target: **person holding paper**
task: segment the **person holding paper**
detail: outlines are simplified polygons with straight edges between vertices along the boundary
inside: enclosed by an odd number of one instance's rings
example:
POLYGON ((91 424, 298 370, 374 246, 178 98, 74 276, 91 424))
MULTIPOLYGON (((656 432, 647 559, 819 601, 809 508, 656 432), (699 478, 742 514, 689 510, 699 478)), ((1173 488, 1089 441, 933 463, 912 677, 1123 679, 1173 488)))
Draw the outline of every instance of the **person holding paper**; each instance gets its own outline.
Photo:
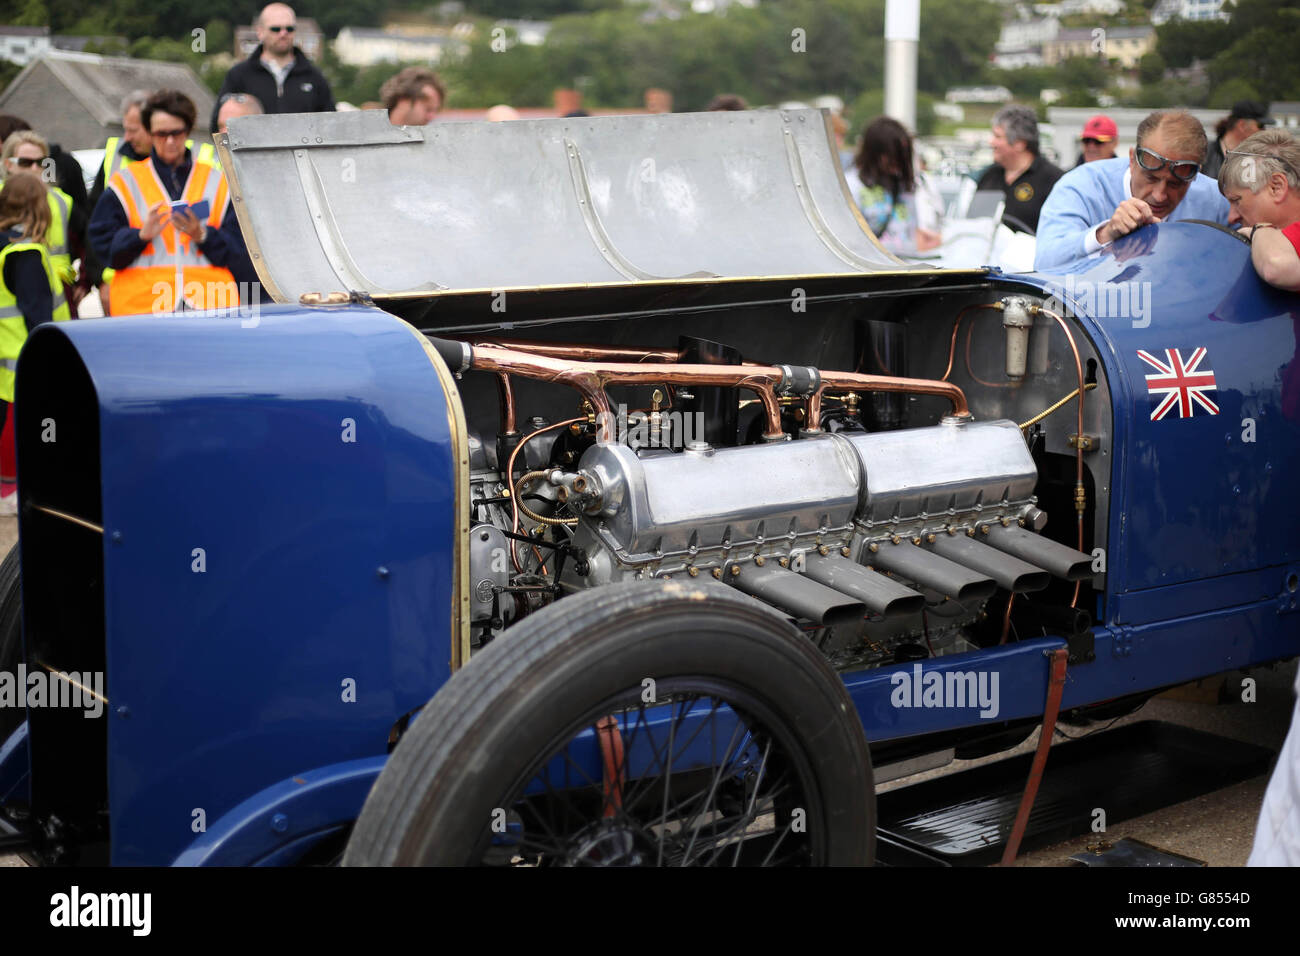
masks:
POLYGON ((211 163, 194 160, 185 144, 196 119, 195 103, 177 90, 162 90, 152 95, 142 110, 142 121, 151 132, 152 150, 149 159, 128 165, 114 174, 94 211, 88 232, 97 255, 116 271, 110 289, 111 315, 157 314, 179 310, 229 307, 240 304, 239 280, 246 281, 254 274, 230 201, 228 184, 220 169, 211 163))

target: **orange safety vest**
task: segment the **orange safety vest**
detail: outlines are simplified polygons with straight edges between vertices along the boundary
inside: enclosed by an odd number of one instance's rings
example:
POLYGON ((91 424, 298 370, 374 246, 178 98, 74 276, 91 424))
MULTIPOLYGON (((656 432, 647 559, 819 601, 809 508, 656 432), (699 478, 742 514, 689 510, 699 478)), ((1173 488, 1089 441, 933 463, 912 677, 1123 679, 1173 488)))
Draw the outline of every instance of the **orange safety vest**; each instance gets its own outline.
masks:
MULTIPOLYGON (((115 272, 110 288, 110 311, 113 316, 172 313, 183 299, 193 309, 234 307, 239 304, 238 289, 230 270, 212 265, 193 241, 169 222, 130 266, 115 272)), ((129 164, 113 175, 108 185, 120 200, 132 228, 141 229, 150 209, 157 203, 171 200, 150 159, 129 164)), ((191 205, 205 199, 209 202, 208 230, 217 230, 221 225, 228 199, 228 185, 221 171, 207 162, 194 161, 181 198, 191 205)))

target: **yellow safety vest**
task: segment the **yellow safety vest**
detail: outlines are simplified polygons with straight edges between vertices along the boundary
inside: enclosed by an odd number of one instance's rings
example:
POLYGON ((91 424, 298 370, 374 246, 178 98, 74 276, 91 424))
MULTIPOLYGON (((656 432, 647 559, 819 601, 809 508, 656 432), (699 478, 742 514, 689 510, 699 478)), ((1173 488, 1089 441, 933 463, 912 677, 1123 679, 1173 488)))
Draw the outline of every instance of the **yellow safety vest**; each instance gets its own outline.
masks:
POLYGON ((53 302, 53 320, 66 321, 71 317, 61 286, 52 266, 49 255, 42 244, 22 241, 10 243, 0 250, 0 400, 13 403, 15 376, 18 357, 28 335, 26 321, 19 308, 16 297, 4 282, 3 273, 7 257, 13 253, 33 250, 39 252, 43 268, 49 281, 53 302))
MULTIPOLYGON (((212 264, 190 238, 168 223, 158 237, 150 241, 131 266, 117 270, 110 288, 110 311, 113 316, 173 312, 182 298, 193 309, 218 308, 239 305, 238 289, 230 270, 212 264)), ((108 187, 118 196, 132 229, 142 228, 149 209, 168 196, 151 160, 132 164, 115 176, 108 187)), ((228 201, 228 186, 221 172, 210 163, 194 162, 181 197, 191 205, 205 199, 210 205, 206 226, 211 230, 220 229, 228 201)))
POLYGON ((70 214, 72 210, 72 199, 59 188, 51 186, 48 190, 48 198, 51 214, 51 222, 46 238, 51 264, 57 276, 67 285, 73 284, 76 278, 68 245, 70 214))
MULTIPOLYGON (((104 176, 103 181, 106 188, 113 175, 127 166, 144 160, 133 160, 117 152, 121 141, 121 137, 109 137, 106 143, 103 165, 104 176)), ((220 165, 213 144, 204 143, 199 148, 196 160, 202 162, 208 162, 219 169, 220 165)), ((116 271, 106 267, 102 270, 101 279, 102 283, 111 283, 116 271)), ((186 147, 193 152, 193 140, 186 140, 186 147)))

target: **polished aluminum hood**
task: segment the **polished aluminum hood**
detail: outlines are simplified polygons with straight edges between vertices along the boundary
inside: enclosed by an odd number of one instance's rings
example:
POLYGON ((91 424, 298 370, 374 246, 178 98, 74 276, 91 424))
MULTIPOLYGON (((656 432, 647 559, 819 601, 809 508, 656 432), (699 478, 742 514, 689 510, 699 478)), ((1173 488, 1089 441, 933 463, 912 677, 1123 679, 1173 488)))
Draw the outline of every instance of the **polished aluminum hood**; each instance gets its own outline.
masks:
POLYGON ((722 112, 392 126, 382 110, 253 116, 235 119, 219 142, 221 161, 232 183, 236 211, 263 284, 278 302, 297 302, 302 295, 430 296, 444 293, 742 278, 857 274, 910 269, 878 246, 855 207, 843 177, 827 113, 817 110, 722 112))

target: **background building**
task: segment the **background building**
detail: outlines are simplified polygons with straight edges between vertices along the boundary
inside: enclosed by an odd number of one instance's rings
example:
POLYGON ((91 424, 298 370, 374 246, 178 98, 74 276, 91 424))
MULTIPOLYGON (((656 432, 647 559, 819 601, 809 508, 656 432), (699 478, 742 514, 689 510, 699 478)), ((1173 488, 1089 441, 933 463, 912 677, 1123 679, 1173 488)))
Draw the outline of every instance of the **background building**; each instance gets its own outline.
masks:
MULTIPOLYGON (((26 66, 0 96, 0 112, 22 117, 50 141, 59 143, 65 150, 100 148, 108 136, 122 135, 120 101, 133 90, 171 88, 180 90, 195 102, 200 119, 211 114, 215 96, 185 64, 51 50, 26 66)), ((194 131, 196 139, 202 138, 206 125, 194 131)))
POLYGON ((40 27, 1 25, 0 30, 0 58, 24 66, 51 48, 50 28, 46 26, 40 27))
POLYGON ((1155 49, 1156 39, 1154 28, 1150 26, 1128 27, 1062 29, 1054 39, 1044 44, 1043 51, 1044 62, 1048 65, 1054 65, 1064 60, 1077 57, 1100 57, 1116 61, 1124 69, 1136 68, 1141 57, 1155 49))

